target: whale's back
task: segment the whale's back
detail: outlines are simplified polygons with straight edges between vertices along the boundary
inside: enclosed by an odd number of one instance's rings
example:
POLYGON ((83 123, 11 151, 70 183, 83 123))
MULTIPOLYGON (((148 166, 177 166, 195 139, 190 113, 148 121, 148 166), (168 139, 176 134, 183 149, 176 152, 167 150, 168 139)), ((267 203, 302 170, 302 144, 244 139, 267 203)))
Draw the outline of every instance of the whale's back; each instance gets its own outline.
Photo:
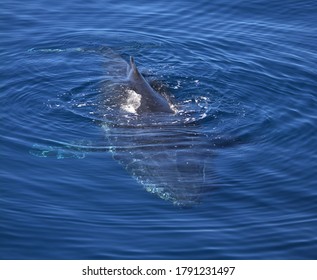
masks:
POLYGON ((174 111, 166 98, 152 88, 150 85, 139 71, 136 65, 133 57, 131 55, 130 60, 128 75, 128 80, 131 87, 135 92, 141 96, 141 102, 139 107, 137 110, 138 113, 153 112, 157 112, 174 113, 174 111))

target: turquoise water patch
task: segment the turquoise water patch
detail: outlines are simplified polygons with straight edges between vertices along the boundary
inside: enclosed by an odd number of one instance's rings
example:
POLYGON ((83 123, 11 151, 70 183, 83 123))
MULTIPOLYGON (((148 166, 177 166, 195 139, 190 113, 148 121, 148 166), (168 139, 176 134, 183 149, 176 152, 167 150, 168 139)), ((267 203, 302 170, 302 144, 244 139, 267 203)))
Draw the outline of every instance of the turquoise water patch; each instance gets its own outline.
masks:
POLYGON ((34 156, 46 158, 47 157, 54 157, 58 159, 73 158, 82 159, 86 157, 86 153, 79 150, 75 151, 74 151, 72 146, 67 146, 63 147, 46 145, 36 144, 35 143, 30 151, 29 151, 31 155, 35 155, 34 156))

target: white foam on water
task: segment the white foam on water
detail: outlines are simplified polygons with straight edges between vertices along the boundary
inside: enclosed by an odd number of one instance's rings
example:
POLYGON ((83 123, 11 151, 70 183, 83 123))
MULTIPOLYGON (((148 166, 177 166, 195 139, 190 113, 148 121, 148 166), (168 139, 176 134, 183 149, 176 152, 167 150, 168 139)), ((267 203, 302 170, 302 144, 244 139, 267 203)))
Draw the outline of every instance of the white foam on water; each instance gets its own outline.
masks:
POLYGON ((141 104, 141 100, 142 96, 134 91, 129 89, 130 90, 126 90, 127 95, 128 94, 127 98, 126 103, 121 105, 121 109, 122 109, 129 113, 137 114, 137 110, 140 106, 141 104))

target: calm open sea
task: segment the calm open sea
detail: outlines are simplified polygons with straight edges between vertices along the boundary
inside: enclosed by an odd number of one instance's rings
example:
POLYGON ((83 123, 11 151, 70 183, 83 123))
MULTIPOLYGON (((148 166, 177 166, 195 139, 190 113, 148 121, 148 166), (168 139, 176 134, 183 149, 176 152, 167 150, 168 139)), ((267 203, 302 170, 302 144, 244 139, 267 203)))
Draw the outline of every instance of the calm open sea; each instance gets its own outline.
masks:
POLYGON ((0 259, 317 259, 317 1, 216 0, 212 1, 118 1, 40 0, 34 1, 2 0, 0 12, 1 35, 0 40, 0 105, 0 259), (139 68, 146 78, 170 99, 177 110, 175 116, 152 114, 142 118, 124 111, 116 98, 119 89, 114 86, 114 72, 119 65, 116 59, 127 59, 132 54, 139 68))

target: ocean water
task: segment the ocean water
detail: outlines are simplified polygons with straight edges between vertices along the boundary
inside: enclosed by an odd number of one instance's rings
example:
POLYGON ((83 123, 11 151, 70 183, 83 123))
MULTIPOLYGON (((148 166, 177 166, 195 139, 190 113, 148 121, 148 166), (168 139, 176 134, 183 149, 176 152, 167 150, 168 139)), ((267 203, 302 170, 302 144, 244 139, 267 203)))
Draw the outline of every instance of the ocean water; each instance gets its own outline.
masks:
POLYGON ((313 1, 265 1, 261 0, 207 1, 100 1, 96 0, 84 1, 31 1, 5 0, 1 2, 0 19, 1 32, 0 43, 1 64, 0 119, 0 259, 317 259, 317 250, 317 4, 313 1), (154 114, 137 115, 124 109, 135 101, 116 79, 116 71, 133 55, 139 69, 160 93, 166 95, 175 108, 176 114, 154 114), (124 102, 118 95, 127 96, 124 102))

